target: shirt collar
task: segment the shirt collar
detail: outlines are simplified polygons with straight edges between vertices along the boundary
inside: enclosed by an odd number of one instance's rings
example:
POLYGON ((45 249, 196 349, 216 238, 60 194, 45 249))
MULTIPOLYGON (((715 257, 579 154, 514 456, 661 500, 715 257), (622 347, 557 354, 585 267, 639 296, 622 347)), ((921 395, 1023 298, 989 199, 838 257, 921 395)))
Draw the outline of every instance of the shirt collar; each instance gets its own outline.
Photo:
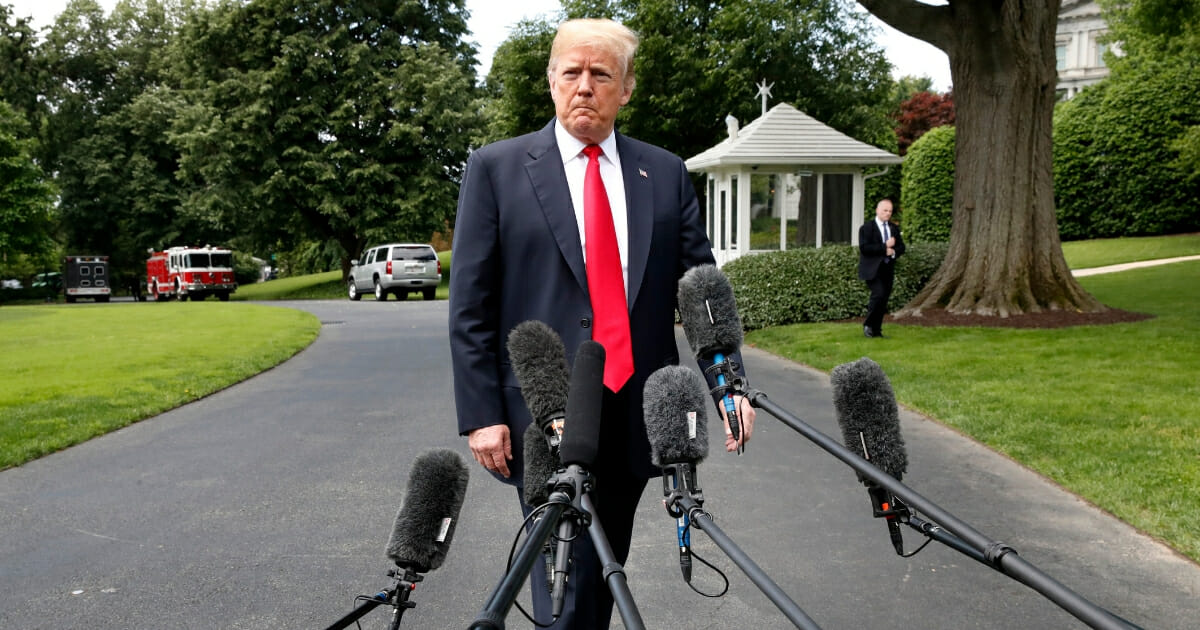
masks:
MULTIPOLYGON (((563 127, 556 117, 554 127, 557 145, 559 149, 561 158, 564 164, 580 156, 586 144, 573 136, 563 127)), ((619 165, 619 157, 617 151, 614 131, 599 144, 605 157, 614 164, 619 165)))

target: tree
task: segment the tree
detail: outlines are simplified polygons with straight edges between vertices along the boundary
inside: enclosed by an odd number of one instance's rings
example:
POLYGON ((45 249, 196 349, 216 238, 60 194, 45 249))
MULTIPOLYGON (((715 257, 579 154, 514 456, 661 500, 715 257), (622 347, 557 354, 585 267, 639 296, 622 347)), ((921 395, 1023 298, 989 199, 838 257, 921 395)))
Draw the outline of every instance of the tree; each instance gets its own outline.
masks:
POLYGON ((171 137, 182 150, 182 175, 192 188, 186 206, 198 214, 215 214, 244 232, 257 245, 290 248, 303 241, 334 242, 341 248, 342 270, 369 242, 428 239, 433 232, 444 229, 454 212, 458 181, 471 139, 479 135, 479 115, 468 105, 474 101, 474 49, 463 41, 466 26, 463 0, 309 2, 300 10, 287 0, 267 0, 246 4, 231 3, 199 18, 185 30, 183 46, 191 52, 176 71, 190 97, 171 137))
POLYGON ((1106 308, 1077 284, 1063 256, 1055 215, 1052 170, 1051 132, 1056 79, 1054 46, 1059 0, 951 0, 945 5, 930 5, 914 0, 858 0, 859 4, 896 29, 938 47, 949 55, 955 100, 957 141, 956 146, 953 223, 948 254, 941 268, 916 298, 902 309, 899 314, 918 314, 924 309, 943 308, 952 313, 1008 316, 1050 310, 1100 311, 1106 308))
POLYGON ((157 0, 122 0, 108 17, 94 0, 72 0, 47 34, 43 54, 52 82, 45 96, 52 109, 44 134, 44 159, 57 173, 56 181, 61 192, 59 212, 60 233, 69 252, 109 255, 113 281, 128 285, 143 276, 147 248, 174 244, 182 235, 197 242, 221 242, 227 233, 212 228, 181 213, 181 187, 175 177, 179 153, 168 141, 168 132, 181 104, 166 73, 173 39, 186 9, 180 3, 157 0))
POLYGON ((53 188, 40 167, 35 163, 32 152, 33 143, 26 121, 5 102, 0 100, 0 260, 7 260, 18 254, 34 256, 51 249, 53 224, 51 213, 54 199, 53 188))
POLYGON ((39 103, 38 97, 44 78, 44 70, 37 55, 36 44, 36 34, 30 24, 30 18, 13 18, 11 6, 0 4, 0 97, 19 114, 25 117, 36 130, 40 116, 44 109, 39 103))
POLYGON ((895 131, 900 155, 905 155, 909 147, 926 132, 937 127, 954 124, 955 120, 953 95, 949 92, 942 94, 925 91, 915 92, 910 98, 902 102, 895 118, 896 124, 895 131))

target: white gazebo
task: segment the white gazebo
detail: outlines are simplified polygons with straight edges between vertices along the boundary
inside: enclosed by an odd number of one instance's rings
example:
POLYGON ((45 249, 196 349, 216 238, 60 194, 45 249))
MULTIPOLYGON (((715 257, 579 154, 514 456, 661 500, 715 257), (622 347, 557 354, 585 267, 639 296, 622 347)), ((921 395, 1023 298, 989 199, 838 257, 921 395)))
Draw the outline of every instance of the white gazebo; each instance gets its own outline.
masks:
POLYGON ((703 214, 718 266, 749 252, 774 251, 836 243, 857 244, 857 227, 864 222, 864 180, 886 173, 890 166, 900 164, 903 158, 844 135, 787 104, 780 103, 741 129, 732 115, 726 119, 729 136, 719 144, 685 161, 689 171, 707 174, 703 214))

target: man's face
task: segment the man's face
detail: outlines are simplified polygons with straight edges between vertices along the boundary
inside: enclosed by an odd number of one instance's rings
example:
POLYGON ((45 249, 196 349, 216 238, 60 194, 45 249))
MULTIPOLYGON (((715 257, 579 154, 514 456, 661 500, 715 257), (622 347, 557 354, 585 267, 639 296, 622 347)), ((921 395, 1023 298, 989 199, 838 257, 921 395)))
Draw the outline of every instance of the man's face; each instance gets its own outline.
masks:
POLYGON ((589 47, 572 48, 560 56, 550 79, 550 89, 560 124, 574 137, 588 144, 596 144, 606 138, 612 131, 618 110, 629 101, 633 90, 625 88, 624 71, 614 55, 589 47))
POLYGON ((879 220, 883 222, 888 222, 892 216, 893 208, 893 204, 889 201, 884 200, 878 203, 876 209, 876 215, 879 220))

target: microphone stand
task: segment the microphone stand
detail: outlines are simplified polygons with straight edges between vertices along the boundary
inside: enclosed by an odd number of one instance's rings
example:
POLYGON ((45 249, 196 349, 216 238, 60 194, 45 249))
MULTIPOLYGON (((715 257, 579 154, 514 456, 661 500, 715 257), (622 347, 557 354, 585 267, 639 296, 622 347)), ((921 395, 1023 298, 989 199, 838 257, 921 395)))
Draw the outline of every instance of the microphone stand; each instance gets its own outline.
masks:
POLYGON ((696 485, 694 467, 688 463, 676 463, 663 466, 664 502, 670 515, 677 518, 685 512, 693 524, 707 534, 712 540, 775 605, 796 627, 808 630, 820 630, 819 626, 745 553, 717 526, 710 515, 702 509, 703 497, 701 489, 696 485))
POLYGON ((369 612, 380 605, 389 604, 393 605, 393 618, 390 626, 391 630, 398 630, 404 610, 416 607, 414 602, 409 601, 409 597, 416 584, 424 579, 409 567, 401 567, 389 571, 387 576, 395 578, 393 586, 370 597, 363 596, 358 597, 363 601, 349 613, 329 626, 325 630, 340 630, 348 627, 369 612))
POLYGON ((746 397, 754 407, 763 409, 854 469, 861 476, 884 488, 894 496, 938 522, 940 526, 921 521, 916 528, 987 564, 998 571, 1030 587, 1092 628, 1104 630, 1127 630, 1138 627, 1086 599, 1019 556, 1014 548, 1006 544, 989 538, 867 461, 856 453, 802 421, 768 399, 764 393, 746 388, 743 380, 734 383, 740 391, 733 392, 746 397), (959 541, 953 544, 944 535, 947 531, 959 541), (944 526, 946 532, 937 532, 944 526))
POLYGON ((545 511, 523 543, 511 568, 489 596, 484 608, 470 627, 471 630, 504 630, 504 620, 543 549, 554 533, 568 509, 573 507, 582 517, 603 568, 603 575, 626 628, 630 630, 645 630, 645 625, 634 602, 621 564, 617 561, 595 511, 590 495, 593 482, 591 475, 578 465, 571 465, 553 477, 554 489, 549 495, 545 511))

